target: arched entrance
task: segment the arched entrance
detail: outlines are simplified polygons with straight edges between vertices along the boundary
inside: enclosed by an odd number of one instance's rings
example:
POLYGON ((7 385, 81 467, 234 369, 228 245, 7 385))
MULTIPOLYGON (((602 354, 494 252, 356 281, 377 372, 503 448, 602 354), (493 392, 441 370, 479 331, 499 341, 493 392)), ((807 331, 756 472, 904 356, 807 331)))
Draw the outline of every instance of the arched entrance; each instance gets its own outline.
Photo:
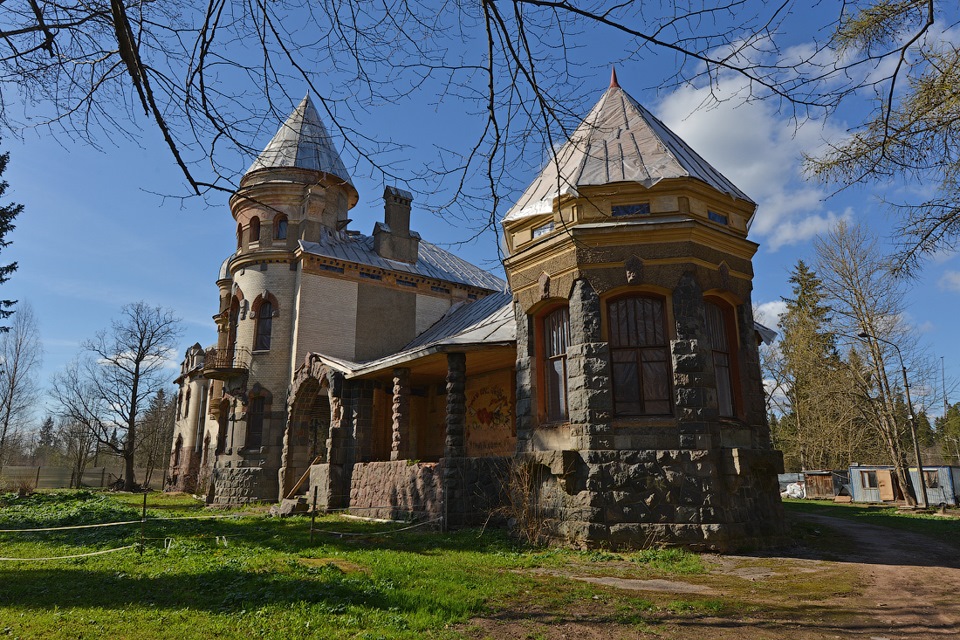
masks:
MULTIPOLYGON (((336 375, 315 359, 308 356, 307 360, 295 373, 290 396, 288 400, 289 415, 285 432, 283 456, 280 474, 281 498, 307 494, 312 480, 320 483, 320 492, 327 494, 330 471, 331 430, 338 421, 339 399, 334 393, 331 385, 336 375), (319 466, 314 472, 315 478, 306 476, 314 464, 319 466)), ((327 506, 325 496, 320 496, 322 505, 327 506)))

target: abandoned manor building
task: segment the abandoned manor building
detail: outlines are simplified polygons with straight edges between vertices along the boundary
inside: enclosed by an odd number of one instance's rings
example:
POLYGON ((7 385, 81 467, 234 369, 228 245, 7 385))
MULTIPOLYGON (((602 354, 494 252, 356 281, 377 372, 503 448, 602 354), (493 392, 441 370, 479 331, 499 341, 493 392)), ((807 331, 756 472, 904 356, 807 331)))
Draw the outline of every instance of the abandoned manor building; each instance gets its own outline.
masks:
POLYGON ((452 527, 485 522, 491 513, 508 514, 521 492, 530 500, 550 539, 577 546, 640 547, 657 542, 721 549, 772 540, 783 533, 777 474, 783 464, 769 437, 757 344, 772 333, 754 322, 751 306, 754 244, 746 237, 757 205, 620 87, 615 76, 597 104, 503 218, 505 280, 429 242, 411 227, 412 194, 389 185, 383 192, 384 217, 367 236, 350 228, 349 214, 360 196, 309 96, 301 102, 248 170, 228 203, 236 225, 236 252, 224 261, 218 276, 217 344, 188 348, 181 372, 168 489, 204 493, 212 505, 291 501, 378 518, 430 520, 452 527))

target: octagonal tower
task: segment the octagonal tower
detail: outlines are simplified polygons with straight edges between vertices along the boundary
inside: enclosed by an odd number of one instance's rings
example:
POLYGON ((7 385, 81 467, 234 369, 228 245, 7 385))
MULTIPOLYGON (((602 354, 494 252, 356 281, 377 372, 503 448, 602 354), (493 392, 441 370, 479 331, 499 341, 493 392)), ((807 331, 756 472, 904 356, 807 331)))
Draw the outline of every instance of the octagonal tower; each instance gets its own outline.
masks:
POLYGON ((782 533, 782 515, 776 475, 783 464, 769 437, 758 354, 758 336, 751 309, 752 258, 758 246, 746 237, 757 205, 620 87, 614 74, 606 93, 502 221, 509 254, 505 264, 517 314, 517 381, 518 453, 541 464, 539 497, 558 538, 584 545, 640 546, 661 541, 725 549, 748 540, 761 541, 782 533))

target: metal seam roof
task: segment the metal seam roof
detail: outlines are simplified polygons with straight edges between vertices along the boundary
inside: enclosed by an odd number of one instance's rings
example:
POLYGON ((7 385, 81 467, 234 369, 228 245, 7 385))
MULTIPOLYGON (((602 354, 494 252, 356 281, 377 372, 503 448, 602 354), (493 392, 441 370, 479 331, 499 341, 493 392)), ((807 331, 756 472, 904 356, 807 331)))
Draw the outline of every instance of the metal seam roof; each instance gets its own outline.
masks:
POLYGON ((552 158, 504 217, 504 222, 552 212, 554 200, 561 195, 576 195, 580 187, 632 181, 650 187, 663 179, 688 177, 697 179, 734 198, 753 203, 751 199, 697 153, 678 136, 618 86, 611 86, 556 155, 552 158))
POLYGON ((494 291, 503 291, 507 285, 502 279, 424 240, 419 243, 418 263, 412 264, 385 259, 374 251, 374 241, 372 237, 359 234, 352 236, 324 230, 324 235, 320 243, 299 241, 304 253, 348 261, 393 271, 403 272, 453 283, 466 285, 494 291))
POLYGON ((335 176, 352 185, 352 180, 334 145, 333 141, 308 94, 290 115, 248 170, 247 173, 266 168, 294 167, 324 172, 335 176))

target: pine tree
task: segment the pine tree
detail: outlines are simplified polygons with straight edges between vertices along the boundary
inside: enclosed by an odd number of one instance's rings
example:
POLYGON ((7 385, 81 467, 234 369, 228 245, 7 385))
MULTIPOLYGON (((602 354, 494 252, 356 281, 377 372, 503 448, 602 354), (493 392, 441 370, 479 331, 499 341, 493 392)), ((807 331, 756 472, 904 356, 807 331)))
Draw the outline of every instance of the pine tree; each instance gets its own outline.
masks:
MULTIPOLYGON (((0 250, 8 246, 11 241, 6 239, 7 234, 15 228, 13 222, 23 209, 23 204, 9 203, 3 205, 2 200, 9 185, 7 181, 0 179, 0 250)), ((0 284, 6 282, 17 268, 18 264, 14 262, 0 267, 0 284)), ((16 301, 10 300, 0 300, 0 320, 9 317, 13 312, 12 308, 16 301)), ((9 159, 9 153, 2 153, 0 157, 0 176, 4 175, 9 159)), ((0 326, 0 332, 6 332, 9 328, 0 326)))
POLYGON ((44 464, 49 463, 50 457, 55 451, 55 447, 54 443, 55 437, 55 425, 52 416, 47 416, 41 425, 37 433, 37 439, 36 448, 34 456, 35 460, 38 464, 44 464))

